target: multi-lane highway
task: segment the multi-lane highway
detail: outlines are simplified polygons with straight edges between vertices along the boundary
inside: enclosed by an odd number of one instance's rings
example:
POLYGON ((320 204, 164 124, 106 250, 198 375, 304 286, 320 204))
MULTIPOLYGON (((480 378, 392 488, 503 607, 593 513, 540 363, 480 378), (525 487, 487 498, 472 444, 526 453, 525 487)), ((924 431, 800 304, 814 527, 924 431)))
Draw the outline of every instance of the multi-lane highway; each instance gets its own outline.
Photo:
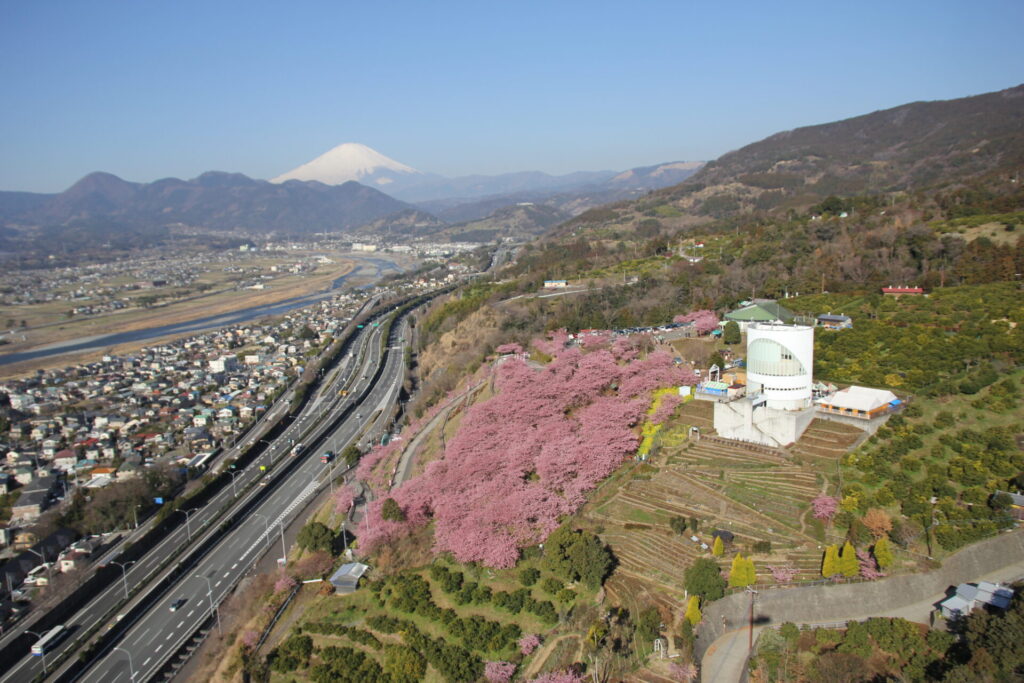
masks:
MULTIPOLYGON (((77 644, 77 637, 110 618, 110 612, 135 586, 149 582, 155 586, 179 570, 178 565, 188 562, 186 551, 178 562, 165 567, 169 558, 194 542, 188 551, 222 532, 213 522, 231 518, 237 511, 252 507, 251 512, 230 530, 193 570, 169 591, 154 598, 146 588, 117 611, 126 615, 140 604, 146 611, 128 631, 123 639, 88 674, 94 680, 112 680, 120 656, 129 669, 138 664, 135 680, 144 680, 139 673, 154 672, 178 644, 193 633, 198 623, 209 615, 211 595, 218 602, 271 542, 301 506, 326 480, 327 473, 317 457, 322 450, 339 450, 361 430, 379 406, 385 403, 402 383, 402 352, 388 353, 384 370, 375 382, 374 377, 382 359, 381 328, 368 326, 361 332, 348 352, 286 431, 271 442, 257 461, 233 476, 233 482, 202 507, 177 512, 187 523, 176 529, 139 560, 122 568, 122 579, 97 595, 90 604, 65 623, 71 635, 45 655, 52 662, 65 650, 77 644), (269 486, 249 486, 266 476, 261 466, 269 468, 271 477, 284 479, 269 486), (306 449, 296 464, 288 455, 295 443, 306 443, 306 449), (329 434, 325 427, 347 409, 350 416, 329 434), (169 603, 184 597, 186 602, 171 613, 169 603), (131 643, 129 650, 138 661, 129 662, 123 643, 131 643), (348 405, 360 398, 358 408, 348 405), (312 444, 321 444, 314 454, 312 444), (202 583, 202 592, 194 587, 202 583)), ((29 681, 43 673, 44 657, 25 657, 1 676, 0 681, 29 681)), ((74 660, 47 674, 66 673, 74 660)), ((397 325, 392 337, 402 336, 397 325)), ((255 442, 260 436, 256 434, 246 441, 255 442)))
MULTIPOLYGON (((315 455, 326 449, 337 449, 354 439, 372 416, 372 411, 401 385, 403 377, 403 359, 400 351, 387 354, 383 371, 378 379, 373 383, 375 361, 380 351, 376 333, 371 333, 365 373, 357 377, 351 393, 358 395, 368 388, 368 392, 355 411, 336 428, 310 440, 321 444, 315 451, 311 450, 278 486, 241 519, 193 569, 159 599, 154 601, 150 608, 125 634, 115 648, 99 659, 80 680, 95 683, 108 683, 116 681, 146 681, 160 670, 167 658, 179 649, 211 615, 212 606, 219 603, 265 551, 284 554, 283 530, 301 511, 308 499, 327 484, 328 476, 339 476, 344 463, 336 463, 331 474, 315 455), (173 612, 170 606, 183 600, 173 612)), ((324 391, 310 405, 310 414, 315 415, 323 402, 331 400, 324 391)))

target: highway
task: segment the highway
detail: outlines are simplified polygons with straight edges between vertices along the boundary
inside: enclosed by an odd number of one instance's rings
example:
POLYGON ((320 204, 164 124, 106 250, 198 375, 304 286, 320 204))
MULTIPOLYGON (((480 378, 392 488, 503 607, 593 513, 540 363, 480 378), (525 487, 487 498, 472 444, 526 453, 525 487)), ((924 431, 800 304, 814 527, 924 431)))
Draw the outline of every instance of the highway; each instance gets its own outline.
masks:
MULTIPOLYGON (((159 598, 153 600, 147 612, 128 629, 117 645, 95 662, 80 680, 92 683, 110 683, 118 681, 146 681, 158 673, 168 658, 184 645, 211 615, 211 607, 219 603, 265 551, 286 553, 282 532, 301 511, 306 501, 328 483, 328 467, 319 462, 319 454, 327 449, 338 450, 357 436, 372 418, 376 409, 396 393, 404 378, 404 360, 399 346, 396 351, 387 354, 383 371, 376 382, 371 369, 358 376, 350 395, 357 395, 374 382, 366 397, 335 430, 320 436, 323 445, 307 451, 292 472, 234 526, 200 562, 159 598), (171 603, 184 599, 180 608, 171 612, 171 603)), ((360 368, 373 368, 380 352, 378 330, 367 335, 370 341, 365 363, 360 368)), ((316 415, 323 405, 333 401, 326 390, 316 396, 306 411, 309 416, 316 415)), ((337 460, 331 466, 330 477, 340 476, 345 465, 337 460)), ((397 328, 392 336, 396 338, 403 333, 397 328)))
MULTIPOLYGON (((53 661, 64 651, 78 645, 77 638, 105 620, 111 621, 109 614, 135 587, 156 577, 162 579, 175 569, 174 565, 161 569, 172 555, 217 533, 219 525, 210 524, 232 505, 224 520, 235 510, 247 505, 260 496, 266 496, 251 519, 260 520, 259 513, 266 519, 263 534, 295 507, 289 505, 303 496, 314 475, 320 472, 319 451, 315 455, 307 448, 301 465, 267 496, 267 487, 248 485, 265 476, 260 466, 267 467, 274 476, 283 460, 288 459, 292 444, 309 440, 306 434, 322 417, 336 412, 352 399, 338 397, 342 387, 348 388, 350 397, 356 397, 369 385, 380 359, 380 328, 369 326, 361 331, 351 351, 336 367, 286 431, 271 443, 260 457, 248 467, 232 476, 233 481, 202 507, 174 512, 185 518, 185 523, 175 529, 140 559, 122 568, 122 580, 113 583, 103 590, 85 607, 65 622, 70 636, 47 652, 46 659, 53 661)), ((0 681, 30 681, 43 673, 43 657, 25 656, 0 676, 0 681)), ((343 445, 347 428, 354 434, 359 426, 352 418, 344 423, 326 448, 338 451, 337 444, 343 445)), ((124 614, 141 601, 151 600, 146 589, 117 611, 124 614)), ((272 410, 272 414, 285 409, 292 395, 289 391, 272 410)), ((234 540, 227 553, 237 556, 242 549, 239 540, 234 540)), ((182 617, 195 610, 196 600, 190 600, 183 608, 182 617)), ((256 430, 239 447, 261 440, 256 430)), ((165 649, 154 644, 153 657, 159 656, 165 649)), ((367 398, 376 402, 380 400, 375 389, 367 398)), ((394 368, 387 368, 382 380, 393 375, 394 368)), ((233 536, 245 528, 244 523, 228 536, 233 536)), ((397 358, 400 372, 401 353, 388 355, 397 358)), ((210 590, 216 589, 212 580, 210 590)))

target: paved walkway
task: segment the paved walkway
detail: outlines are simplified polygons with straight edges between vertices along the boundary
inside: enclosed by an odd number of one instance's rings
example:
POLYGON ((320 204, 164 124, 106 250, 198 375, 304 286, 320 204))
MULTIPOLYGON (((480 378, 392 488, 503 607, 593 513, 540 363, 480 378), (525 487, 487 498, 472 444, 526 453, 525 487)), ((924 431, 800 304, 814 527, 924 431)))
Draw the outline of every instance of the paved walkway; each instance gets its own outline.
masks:
MULTIPOLYGON (((962 582, 993 581, 1011 582, 1024 577, 1024 532, 1016 531, 974 545, 949 558, 943 567, 927 574, 896 577, 876 582, 798 589, 773 590, 758 596, 759 603, 755 603, 755 620, 766 620, 775 624, 790 620, 799 625, 811 625, 863 620, 874 616, 897 617, 927 624, 935 604, 947 597, 947 588, 962 582), (908 590, 909 583, 915 583, 928 592, 908 590), (840 598, 836 600, 822 600, 822 596, 840 598), (872 609, 871 604, 888 606, 872 609)), ((705 613, 708 629, 715 637, 703 654, 701 665, 702 680, 717 683, 737 683, 743 680, 748 652, 749 629, 735 627, 748 619, 749 598, 742 594, 735 594, 712 605, 705 613)), ((754 626, 755 643, 759 633, 768 626, 754 626)))

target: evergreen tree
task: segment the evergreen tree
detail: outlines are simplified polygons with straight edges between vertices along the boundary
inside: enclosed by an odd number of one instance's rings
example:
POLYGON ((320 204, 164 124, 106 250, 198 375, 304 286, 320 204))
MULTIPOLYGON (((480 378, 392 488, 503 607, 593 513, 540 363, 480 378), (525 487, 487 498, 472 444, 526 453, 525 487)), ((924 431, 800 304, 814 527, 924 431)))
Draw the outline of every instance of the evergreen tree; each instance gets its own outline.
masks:
POLYGON ((695 595, 690 596, 685 614, 685 618, 691 625, 695 626, 702 620, 702 616, 699 605, 699 597, 695 595))
POLYGON ((724 551, 724 544, 722 540, 721 536, 716 536, 713 544, 712 553, 714 556, 718 557, 722 555, 724 551))
POLYGON ((876 541, 874 548, 874 555, 880 569, 884 570, 891 566, 893 561, 893 557, 890 543, 887 536, 883 536, 876 541))
POLYGON ((859 562, 854 548, 850 541, 846 541, 842 549, 839 562, 839 568, 844 577, 851 578, 858 575, 860 570, 859 562))
POLYGON ((727 321, 723 328, 723 341, 727 344, 737 344, 742 342, 741 332, 739 326, 735 321, 727 321))
POLYGON ((821 572, 823 577, 830 578, 839 572, 838 551, 835 545, 829 545, 825 551, 821 572))
POLYGON ((728 584, 731 587, 741 587, 747 585, 745 582, 745 561, 741 554, 737 553, 733 558, 729 575, 728 584))
POLYGON ((725 582, 721 575, 718 565, 709 558, 703 557, 696 560, 684 573, 685 589, 691 594, 700 596, 706 601, 711 601, 719 599, 724 596, 725 582))
POLYGON ((744 569, 746 583, 744 585, 752 585, 757 582, 756 569, 753 559, 749 556, 745 558, 744 569))

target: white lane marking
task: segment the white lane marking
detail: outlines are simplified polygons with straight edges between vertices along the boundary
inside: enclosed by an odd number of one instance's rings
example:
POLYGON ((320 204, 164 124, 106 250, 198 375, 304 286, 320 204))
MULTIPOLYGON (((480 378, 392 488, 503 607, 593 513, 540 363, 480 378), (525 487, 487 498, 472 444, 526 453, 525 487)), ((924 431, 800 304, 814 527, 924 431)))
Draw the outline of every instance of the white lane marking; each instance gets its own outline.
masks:
POLYGON ((203 600, 201 598, 196 604, 197 607, 202 605, 203 604, 203 600))
POLYGON ((154 651, 156 653, 158 653, 163 646, 163 644, 161 644, 156 647, 154 651))
POLYGON ((236 561, 231 567, 231 569, 233 569, 237 568, 238 564, 236 561))
POLYGON ((138 640, 140 640, 152 629, 148 628, 146 630, 141 633, 138 637, 138 640))
POLYGON ((182 627, 185 622, 183 619, 177 626, 176 628, 179 629, 182 627))
POLYGON ((143 662, 142 666, 144 667, 151 661, 151 657, 149 657, 143 662))
POLYGON ((187 615, 187 617, 192 617, 193 614, 195 610, 191 610, 187 615))
POLYGON ((223 578, 226 578, 230 576, 230 572, 226 572, 223 576, 223 578))
POLYGON ((169 640, 172 637, 173 633, 174 632, 168 632, 165 638, 165 640, 169 640))
POLYGON ((223 580, 220 580, 214 584, 214 587, 219 587, 221 584, 223 580))

